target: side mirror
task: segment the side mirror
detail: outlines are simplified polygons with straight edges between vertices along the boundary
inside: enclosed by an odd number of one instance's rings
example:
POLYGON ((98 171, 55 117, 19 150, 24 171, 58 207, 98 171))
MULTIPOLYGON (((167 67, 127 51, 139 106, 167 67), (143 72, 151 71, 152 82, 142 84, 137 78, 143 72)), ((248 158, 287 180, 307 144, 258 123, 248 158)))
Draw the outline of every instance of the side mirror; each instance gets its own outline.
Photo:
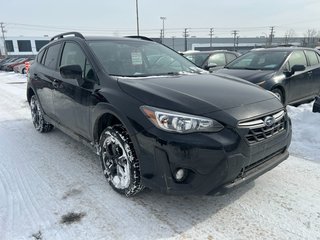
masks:
POLYGON ((60 73, 63 78, 73 79, 77 79, 78 80, 82 79, 82 69, 80 65, 68 65, 60 67, 60 73))
POLYGON ((209 64, 204 66, 204 69, 208 71, 213 70, 211 69, 217 67, 217 64, 215 63, 209 63, 209 64))
POLYGON ((208 69, 217 67, 218 65, 215 63, 210 63, 207 65, 208 69))
POLYGON ((307 68, 303 65, 300 65, 299 64, 292 66, 292 67, 290 72, 285 72, 285 75, 288 77, 292 76, 295 72, 302 71, 303 71, 307 68))
POLYGON ((294 65, 291 69, 292 74, 293 74, 298 71, 304 71, 306 69, 304 65, 294 65))

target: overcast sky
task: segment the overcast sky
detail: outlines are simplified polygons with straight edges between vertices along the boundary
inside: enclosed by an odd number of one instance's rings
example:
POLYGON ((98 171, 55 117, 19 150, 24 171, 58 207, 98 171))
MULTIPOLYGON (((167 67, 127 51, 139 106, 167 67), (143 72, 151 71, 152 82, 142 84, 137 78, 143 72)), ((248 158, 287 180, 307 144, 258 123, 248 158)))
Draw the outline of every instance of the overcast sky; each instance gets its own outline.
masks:
MULTIPOLYGON (((153 37, 159 37, 162 26, 161 16, 166 17, 165 24, 165 37, 182 37, 183 28, 189 28, 190 36, 208 36, 210 27, 214 27, 215 37, 231 36, 231 30, 239 30, 240 37, 254 37, 269 34, 271 26, 275 26, 275 37, 282 37, 290 29, 294 29, 297 36, 303 36, 307 29, 313 29, 320 30, 320 0, 223 0, 163 0, 159 1, 153 0, 139 0, 140 34, 153 37)), ((85 1, 73 0, 58 0, 48 1, 30 0, 26 1, 18 0, 2 1, 0 12, 0 21, 6 24, 7 36, 40 36, 47 35, 51 36, 58 33, 71 30, 76 30, 88 35, 120 35, 136 34, 136 23, 135 0, 89 0, 85 1)))

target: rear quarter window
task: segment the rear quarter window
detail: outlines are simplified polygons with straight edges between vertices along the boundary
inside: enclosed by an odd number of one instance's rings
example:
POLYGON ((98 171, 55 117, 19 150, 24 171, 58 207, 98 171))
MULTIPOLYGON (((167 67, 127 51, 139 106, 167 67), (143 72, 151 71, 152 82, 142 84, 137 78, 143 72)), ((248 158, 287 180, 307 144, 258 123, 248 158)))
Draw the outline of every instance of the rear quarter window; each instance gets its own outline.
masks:
POLYGON ((59 53, 61 46, 61 44, 56 44, 49 47, 48 47, 45 60, 44 63, 45 66, 51 69, 55 69, 57 68, 57 64, 59 53))
POLYGON ((41 60, 44 54, 45 50, 43 50, 37 54, 37 58, 36 59, 38 63, 41 63, 41 60))

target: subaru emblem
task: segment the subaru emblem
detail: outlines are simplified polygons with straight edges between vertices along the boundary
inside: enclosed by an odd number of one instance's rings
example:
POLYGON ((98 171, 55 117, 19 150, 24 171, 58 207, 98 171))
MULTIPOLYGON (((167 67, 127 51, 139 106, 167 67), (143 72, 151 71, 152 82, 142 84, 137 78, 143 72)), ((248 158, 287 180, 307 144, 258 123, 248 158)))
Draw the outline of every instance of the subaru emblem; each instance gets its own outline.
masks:
POLYGON ((264 120, 264 122, 265 126, 270 127, 274 124, 275 120, 272 116, 267 116, 264 120))

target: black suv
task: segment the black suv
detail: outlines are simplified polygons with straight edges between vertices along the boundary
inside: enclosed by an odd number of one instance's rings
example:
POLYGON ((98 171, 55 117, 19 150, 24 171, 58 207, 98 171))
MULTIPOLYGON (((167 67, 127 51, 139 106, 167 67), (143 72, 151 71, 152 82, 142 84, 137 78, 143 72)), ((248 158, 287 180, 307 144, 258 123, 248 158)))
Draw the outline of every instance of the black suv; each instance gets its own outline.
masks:
POLYGON ((291 138, 291 123, 284 107, 275 95, 241 79, 208 74, 174 51, 145 37, 105 38, 87 37, 75 32, 57 35, 39 53, 28 74, 27 99, 30 104, 33 123, 38 132, 49 132, 54 126, 94 148, 101 159, 103 171, 110 184, 117 192, 130 196, 146 187, 168 193, 198 194, 221 193, 254 179, 277 165, 288 157, 287 151, 291 138))

